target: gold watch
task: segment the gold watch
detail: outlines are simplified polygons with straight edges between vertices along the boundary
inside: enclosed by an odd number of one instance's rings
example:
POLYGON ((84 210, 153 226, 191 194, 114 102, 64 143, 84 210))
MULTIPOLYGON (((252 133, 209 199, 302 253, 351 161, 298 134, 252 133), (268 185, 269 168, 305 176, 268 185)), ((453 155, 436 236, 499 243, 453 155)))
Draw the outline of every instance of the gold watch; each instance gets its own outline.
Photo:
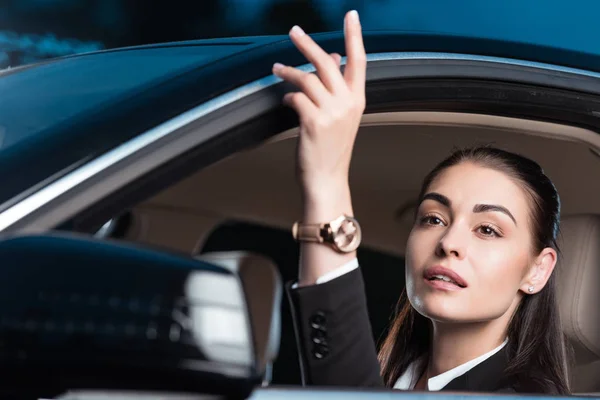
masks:
POLYGON ((292 229, 293 238, 297 241, 303 241, 329 244, 337 251, 343 253, 348 253, 356 250, 360 245, 362 234, 360 226, 358 222, 355 218, 345 215, 341 216, 327 223, 307 224, 299 222, 295 222, 292 229))

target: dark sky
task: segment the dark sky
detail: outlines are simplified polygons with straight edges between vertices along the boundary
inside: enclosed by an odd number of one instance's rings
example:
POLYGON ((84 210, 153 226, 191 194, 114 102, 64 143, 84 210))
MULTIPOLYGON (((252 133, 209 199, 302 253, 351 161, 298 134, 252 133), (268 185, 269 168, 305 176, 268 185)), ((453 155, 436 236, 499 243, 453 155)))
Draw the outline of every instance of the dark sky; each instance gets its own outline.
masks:
MULTIPOLYGON (((20 64, 43 58, 98 49, 171 41, 208 38, 286 33, 293 24, 300 24, 308 31, 328 31, 341 29, 343 14, 349 9, 361 7, 362 1, 356 0, 176 0, 167 1, 131 0, 0 0, 0 69, 3 63, 20 64)), ((390 0, 369 0, 375 2, 386 2, 390 0)))
POLYGON ((359 11, 363 27, 369 30, 392 29, 451 33, 461 35, 482 35, 583 50, 600 54, 600 44, 597 16, 600 12, 600 0, 462 0, 458 1, 438 0, 0 0, 0 68, 31 62, 38 59, 107 48, 171 41, 221 37, 275 34, 284 34, 295 24, 300 24, 308 33, 341 30, 344 12, 354 9, 359 11))

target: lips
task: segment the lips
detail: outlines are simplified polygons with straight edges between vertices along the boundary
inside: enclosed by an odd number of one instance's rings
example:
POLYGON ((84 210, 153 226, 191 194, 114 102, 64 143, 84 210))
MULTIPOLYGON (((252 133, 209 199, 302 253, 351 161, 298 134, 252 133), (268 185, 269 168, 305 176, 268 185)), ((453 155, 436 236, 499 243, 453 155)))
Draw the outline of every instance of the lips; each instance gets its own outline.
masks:
POLYGON ((430 268, 429 268, 424 271, 424 277, 428 282, 433 283, 437 283, 439 282, 442 286, 453 285, 459 288, 466 288, 468 285, 466 281, 457 273, 447 268, 440 266, 435 266, 430 268))

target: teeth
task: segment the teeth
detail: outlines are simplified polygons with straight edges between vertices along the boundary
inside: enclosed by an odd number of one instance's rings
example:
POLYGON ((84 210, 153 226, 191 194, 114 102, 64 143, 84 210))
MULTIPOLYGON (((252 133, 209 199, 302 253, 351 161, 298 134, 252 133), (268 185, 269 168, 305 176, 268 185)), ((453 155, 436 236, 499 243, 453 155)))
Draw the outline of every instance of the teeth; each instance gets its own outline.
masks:
POLYGON ((442 275, 435 275, 434 274, 433 279, 437 279, 442 280, 446 282, 450 282, 456 284, 453 280, 446 276, 442 275))

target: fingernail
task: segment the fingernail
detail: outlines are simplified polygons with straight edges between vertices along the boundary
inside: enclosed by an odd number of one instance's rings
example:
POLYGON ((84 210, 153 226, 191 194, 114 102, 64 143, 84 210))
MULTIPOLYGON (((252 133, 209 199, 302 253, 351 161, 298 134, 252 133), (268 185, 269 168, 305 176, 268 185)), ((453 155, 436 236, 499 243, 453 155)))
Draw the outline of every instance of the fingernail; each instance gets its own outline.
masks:
POLYGON ((283 67, 284 69, 284 65, 280 63, 275 63, 273 66, 273 72, 275 73, 279 72, 283 67))
POLYGON ((300 37, 302 36, 306 33, 297 25, 293 27, 290 32, 290 35, 295 35, 293 36, 300 37))
POLYGON ((349 12, 349 14, 350 20, 354 23, 359 23, 359 15, 357 11, 355 10, 353 10, 349 12))

